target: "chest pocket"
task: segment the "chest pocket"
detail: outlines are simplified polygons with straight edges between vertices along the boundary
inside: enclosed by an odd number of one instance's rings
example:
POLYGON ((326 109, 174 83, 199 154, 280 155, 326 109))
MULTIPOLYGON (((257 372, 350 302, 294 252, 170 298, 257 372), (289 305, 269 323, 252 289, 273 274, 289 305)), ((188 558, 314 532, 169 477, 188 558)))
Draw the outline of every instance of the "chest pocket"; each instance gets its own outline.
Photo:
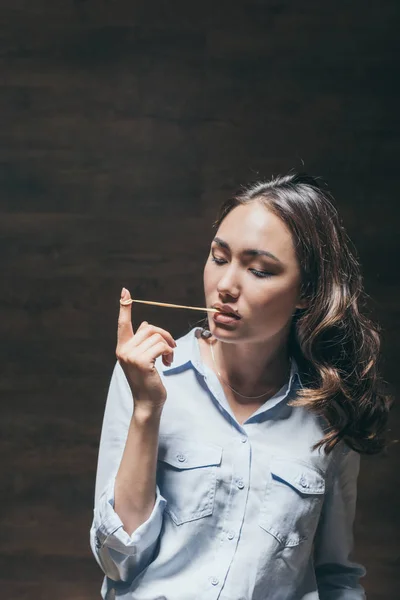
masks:
POLYGON ((222 447, 207 443, 198 442, 191 439, 165 435, 160 435, 157 471, 157 482, 161 493, 167 501, 165 510, 177 525, 211 515, 213 511, 217 480, 217 472, 222 456, 222 447))
POLYGON ((271 475, 266 490, 261 509, 259 524, 263 529, 276 538, 281 545, 288 547, 296 546, 314 536, 325 493, 325 477, 314 467, 304 462, 283 458, 274 457, 271 462, 271 475))

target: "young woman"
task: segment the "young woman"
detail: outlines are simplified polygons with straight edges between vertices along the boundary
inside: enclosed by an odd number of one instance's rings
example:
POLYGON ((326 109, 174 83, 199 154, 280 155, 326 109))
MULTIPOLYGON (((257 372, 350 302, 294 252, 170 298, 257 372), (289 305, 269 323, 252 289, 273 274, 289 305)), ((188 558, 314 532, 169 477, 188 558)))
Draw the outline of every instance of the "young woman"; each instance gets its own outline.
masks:
MULTIPOLYGON (((166 329, 144 322, 133 332, 130 306, 121 306, 118 327, 117 360, 109 389, 100 444, 91 547, 105 575, 102 598, 149 600, 357 600, 366 597, 359 581, 365 570, 350 559, 360 454, 381 451, 389 403, 381 389, 376 367, 380 338, 360 309, 362 289, 358 266, 332 203, 313 177, 293 174, 251 187, 222 205, 204 272, 205 306, 218 308, 221 313, 209 313, 207 328, 196 327, 176 342, 166 329)), ((123 288, 122 300, 131 297, 123 288)))

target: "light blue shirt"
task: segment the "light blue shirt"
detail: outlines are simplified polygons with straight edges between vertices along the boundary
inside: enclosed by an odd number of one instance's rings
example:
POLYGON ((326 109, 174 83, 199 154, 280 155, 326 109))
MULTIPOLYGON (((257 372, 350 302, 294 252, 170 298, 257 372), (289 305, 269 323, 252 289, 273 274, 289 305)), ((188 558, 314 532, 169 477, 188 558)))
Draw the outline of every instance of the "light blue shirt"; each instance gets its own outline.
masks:
POLYGON ((132 394, 121 366, 116 362, 110 383, 100 443, 91 544, 92 550, 105 575, 102 590, 103 599, 158 600, 358 600, 366 598, 358 579, 366 573, 362 566, 350 561, 353 539, 352 532, 355 510, 359 455, 341 444, 328 456, 311 448, 324 434, 324 422, 305 408, 288 406, 288 401, 294 398, 301 383, 294 360, 288 383, 240 425, 234 416, 216 374, 202 362, 198 338, 202 328, 195 328, 177 341, 172 367, 165 367, 158 358, 156 365, 167 391, 167 400, 161 417, 158 456, 156 502, 150 518, 129 536, 114 509, 114 482, 124 448, 133 408, 132 394))

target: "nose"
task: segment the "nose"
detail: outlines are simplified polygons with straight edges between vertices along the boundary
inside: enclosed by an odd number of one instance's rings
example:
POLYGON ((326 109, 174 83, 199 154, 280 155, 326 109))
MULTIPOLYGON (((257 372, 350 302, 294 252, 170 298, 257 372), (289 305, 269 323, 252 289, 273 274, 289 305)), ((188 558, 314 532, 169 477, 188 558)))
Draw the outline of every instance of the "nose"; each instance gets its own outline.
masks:
POLYGON ((240 288, 237 275, 234 268, 232 264, 224 270, 224 273, 218 283, 217 288, 218 293, 222 296, 229 296, 235 298, 239 297, 240 288))

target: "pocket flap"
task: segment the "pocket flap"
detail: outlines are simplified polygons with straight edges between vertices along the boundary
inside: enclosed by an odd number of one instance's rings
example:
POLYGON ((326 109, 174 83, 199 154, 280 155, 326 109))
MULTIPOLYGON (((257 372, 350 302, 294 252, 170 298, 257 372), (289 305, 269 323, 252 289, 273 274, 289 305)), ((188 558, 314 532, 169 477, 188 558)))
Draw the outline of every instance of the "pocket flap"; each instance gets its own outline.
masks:
POLYGON ((274 479, 282 481, 288 484, 302 494, 324 494, 325 490, 325 480, 322 474, 311 465, 297 461, 274 457, 271 462, 271 472, 274 479))
POLYGON ((195 441, 171 436, 162 436, 161 434, 160 439, 158 455, 158 460, 165 462, 174 467, 180 469, 187 469, 219 465, 222 457, 222 447, 208 443, 206 444, 194 442, 195 441))

